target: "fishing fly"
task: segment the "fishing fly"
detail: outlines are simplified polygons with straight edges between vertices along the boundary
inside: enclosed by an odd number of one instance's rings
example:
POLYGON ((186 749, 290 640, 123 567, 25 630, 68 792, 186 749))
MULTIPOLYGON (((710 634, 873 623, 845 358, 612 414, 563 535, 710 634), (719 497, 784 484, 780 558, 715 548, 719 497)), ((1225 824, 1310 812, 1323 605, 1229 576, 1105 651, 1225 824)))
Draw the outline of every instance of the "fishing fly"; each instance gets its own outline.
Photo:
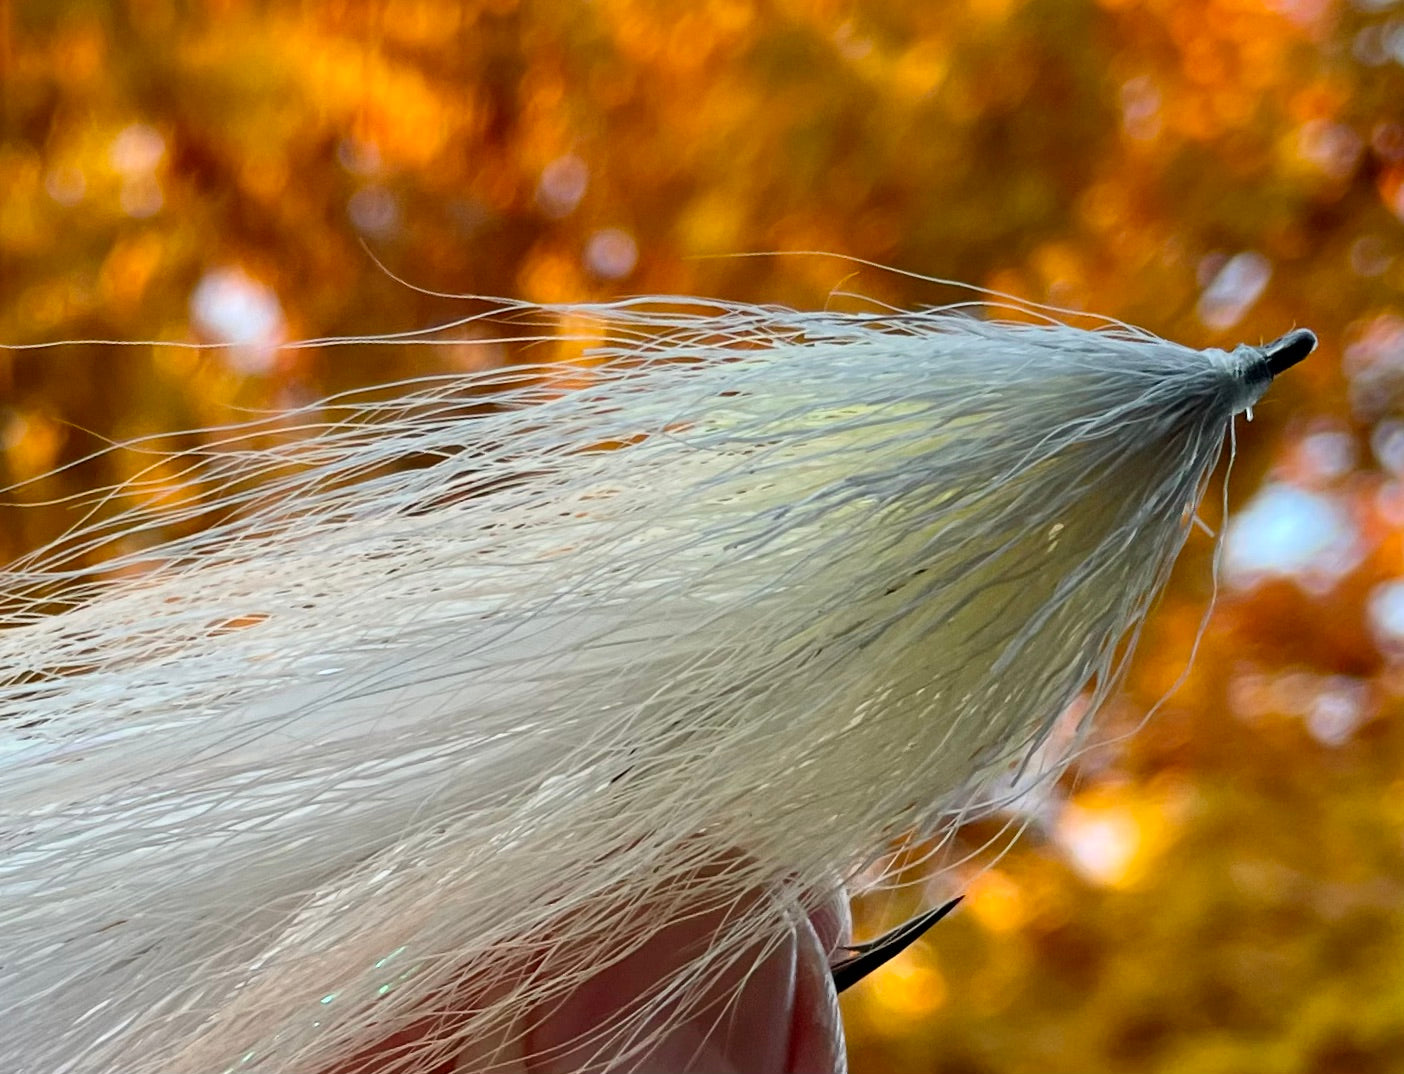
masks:
MULTIPOLYGON (((1120 679, 1147 613, 1175 561, 1234 419, 1317 344, 1304 329, 1265 346, 1195 350, 1125 326, 982 319, 961 308, 845 313, 639 298, 611 304, 546 309, 505 302, 488 319, 522 344, 560 339, 562 330, 521 328, 530 321, 574 325, 589 346, 583 363, 518 365, 406 383, 368 403, 346 396, 215 432, 159 471, 184 475, 192 496, 150 497, 154 475, 99 493, 68 535, 9 566, 0 586, 0 976, 0 1069, 26 1074, 348 1071, 368 1047, 440 1011, 425 1049, 384 1054, 382 1074, 425 1074, 473 1041, 512 1037, 524 1009, 551 1004, 676 921, 710 912, 721 922, 715 939, 593 1033, 594 1069, 631 1069, 673 1021, 718 1001, 708 983, 774 942, 776 907, 748 893, 775 891, 806 913, 904 839, 929 838, 1009 802, 1011 784, 1077 697, 1089 722, 1120 679)), ((856 982, 953 909, 950 902, 834 966, 835 988, 856 982)))

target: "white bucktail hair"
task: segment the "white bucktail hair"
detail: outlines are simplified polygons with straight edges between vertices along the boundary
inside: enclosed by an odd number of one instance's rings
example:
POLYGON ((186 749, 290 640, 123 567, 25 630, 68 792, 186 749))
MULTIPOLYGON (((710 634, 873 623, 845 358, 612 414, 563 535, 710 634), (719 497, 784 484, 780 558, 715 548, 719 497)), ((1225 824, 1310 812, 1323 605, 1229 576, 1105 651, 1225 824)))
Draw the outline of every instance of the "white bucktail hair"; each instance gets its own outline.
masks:
MULTIPOLYGON (((101 494, 89 522, 7 569, 0 584, 0 902, 0 1069, 17 1074, 318 1074, 343 1068, 472 977, 475 997, 439 1023, 427 1049, 379 1057, 378 1073, 417 1074, 477 1041, 511 1038, 524 1005, 557 999, 679 917, 730 906, 718 941, 586 1042, 622 1070, 646 1052, 661 1009, 683 1018, 720 970, 775 932, 775 915, 745 893, 776 889, 807 910, 912 832, 925 837, 1005 802, 1011 781, 1080 693, 1089 719, 1116 684, 1145 617, 1178 554, 1234 418, 1315 341, 1303 331, 1267 347, 1196 351, 1127 327, 986 321, 957 307, 857 314, 656 299, 550 309, 503 302, 491 320, 579 325, 595 343, 584 364, 522 365, 408 382, 374 403, 343 397, 213 434, 208 447, 165 460, 196 492, 152 507, 141 479, 101 494), (214 520, 193 536, 152 543, 151 532, 214 520)), ((518 330, 517 339, 559 339, 560 329, 518 330)))

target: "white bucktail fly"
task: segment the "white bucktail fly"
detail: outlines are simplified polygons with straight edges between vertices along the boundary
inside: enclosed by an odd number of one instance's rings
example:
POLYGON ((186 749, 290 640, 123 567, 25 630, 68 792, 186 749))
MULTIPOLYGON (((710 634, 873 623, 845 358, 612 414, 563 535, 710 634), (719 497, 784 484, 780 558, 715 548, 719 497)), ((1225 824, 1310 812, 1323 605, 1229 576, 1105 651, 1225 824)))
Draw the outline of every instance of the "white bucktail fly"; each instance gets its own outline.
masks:
POLYGON ((57 545, 10 566, 0 588, 0 974, 0 1068, 12 1074, 200 1074, 346 1071, 371 1043, 421 1018, 471 974, 472 993, 436 1024, 435 1049, 381 1057, 378 1073, 423 1074, 465 1045, 508 1034, 526 1005, 551 1002, 679 916, 732 907, 717 942, 598 1032, 598 1052, 626 1070, 668 1018, 702 1002, 712 974, 775 930, 775 918, 745 893, 777 889, 806 909, 898 840, 992 808, 1075 695, 1105 699, 1181 546, 1233 419, 1316 344, 1304 329, 1264 347, 1196 351, 1129 328, 986 322, 953 308, 902 314, 803 313, 742 305, 680 306, 658 299, 551 310, 505 307, 508 319, 563 314, 599 325, 602 341, 586 367, 521 366, 415 382, 367 410, 333 399, 291 416, 221 431, 208 448, 175 459, 200 496, 150 507, 137 481, 57 545), (150 547, 147 532, 209 514, 212 527, 150 547), (300 434, 270 448, 268 436, 292 423, 300 434))

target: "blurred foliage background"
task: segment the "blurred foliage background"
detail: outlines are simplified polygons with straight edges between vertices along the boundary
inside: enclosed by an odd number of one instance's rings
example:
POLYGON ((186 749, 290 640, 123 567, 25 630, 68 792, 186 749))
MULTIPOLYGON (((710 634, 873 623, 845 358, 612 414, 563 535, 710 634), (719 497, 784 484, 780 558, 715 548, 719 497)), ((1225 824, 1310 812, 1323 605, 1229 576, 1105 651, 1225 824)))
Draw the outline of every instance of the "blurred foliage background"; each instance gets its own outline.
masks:
MULTIPOLYGON (((816 306, 841 287, 909 306, 953 297, 928 283, 824 257, 716 258, 742 251, 830 251, 1122 318, 1197 346, 1266 340, 1302 323, 1322 334, 1322 350, 1274 389, 1241 433, 1218 603, 1191 674, 1173 693, 1210 594, 1211 541, 1195 537, 1101 740, 1053 794, 1014 819, 1029 829, 1015 849, 897 893, 859 899, 860 925, 870 932, 955 889, 969 892, 963 911, 845 999, 855 1074, 1133 1071, 1358 1074, 1404 1070, 1404 140, 1404 5, 1387 0, 581 0, 0 0, 0 342, 147 338, 233 343, 228 349, 74 347, 0 353, 0 480, 19 504, 118 482, 149 461, 119 453, 79 462, 109 441, 156 434, 158 447, 189 445, 169 432, 312 400, 329 391, 484 362, 484 347, 279 350, 280 340, 419 328, 460 315, 463 302, 409 288, 556 301, 645 292, 684 292, 816 306)), ((0 512, 0 553, 10 558, 49 540, 72 519, 62 506, 0 512)))

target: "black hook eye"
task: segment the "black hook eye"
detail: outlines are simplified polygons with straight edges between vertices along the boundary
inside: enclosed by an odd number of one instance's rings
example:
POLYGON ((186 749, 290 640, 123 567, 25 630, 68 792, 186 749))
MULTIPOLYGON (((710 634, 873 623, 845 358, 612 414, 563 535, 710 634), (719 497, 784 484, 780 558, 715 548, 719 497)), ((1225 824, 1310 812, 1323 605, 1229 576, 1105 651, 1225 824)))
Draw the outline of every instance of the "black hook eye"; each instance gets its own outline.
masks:
POLYGON ((910 920, 872 941, 844 949, 858 953, 851 957, 830 966, 836 991, 841 992, 854 985, 899 954, 955 909, 962 900, 961 896, 910 920))
POLYGON ((1318 342, 1316 335, 1308 329, 1296 329, 1262 348, 1263 357, 1270 375, 1275 377, 1303 360, 1315 350, 1318 342))

